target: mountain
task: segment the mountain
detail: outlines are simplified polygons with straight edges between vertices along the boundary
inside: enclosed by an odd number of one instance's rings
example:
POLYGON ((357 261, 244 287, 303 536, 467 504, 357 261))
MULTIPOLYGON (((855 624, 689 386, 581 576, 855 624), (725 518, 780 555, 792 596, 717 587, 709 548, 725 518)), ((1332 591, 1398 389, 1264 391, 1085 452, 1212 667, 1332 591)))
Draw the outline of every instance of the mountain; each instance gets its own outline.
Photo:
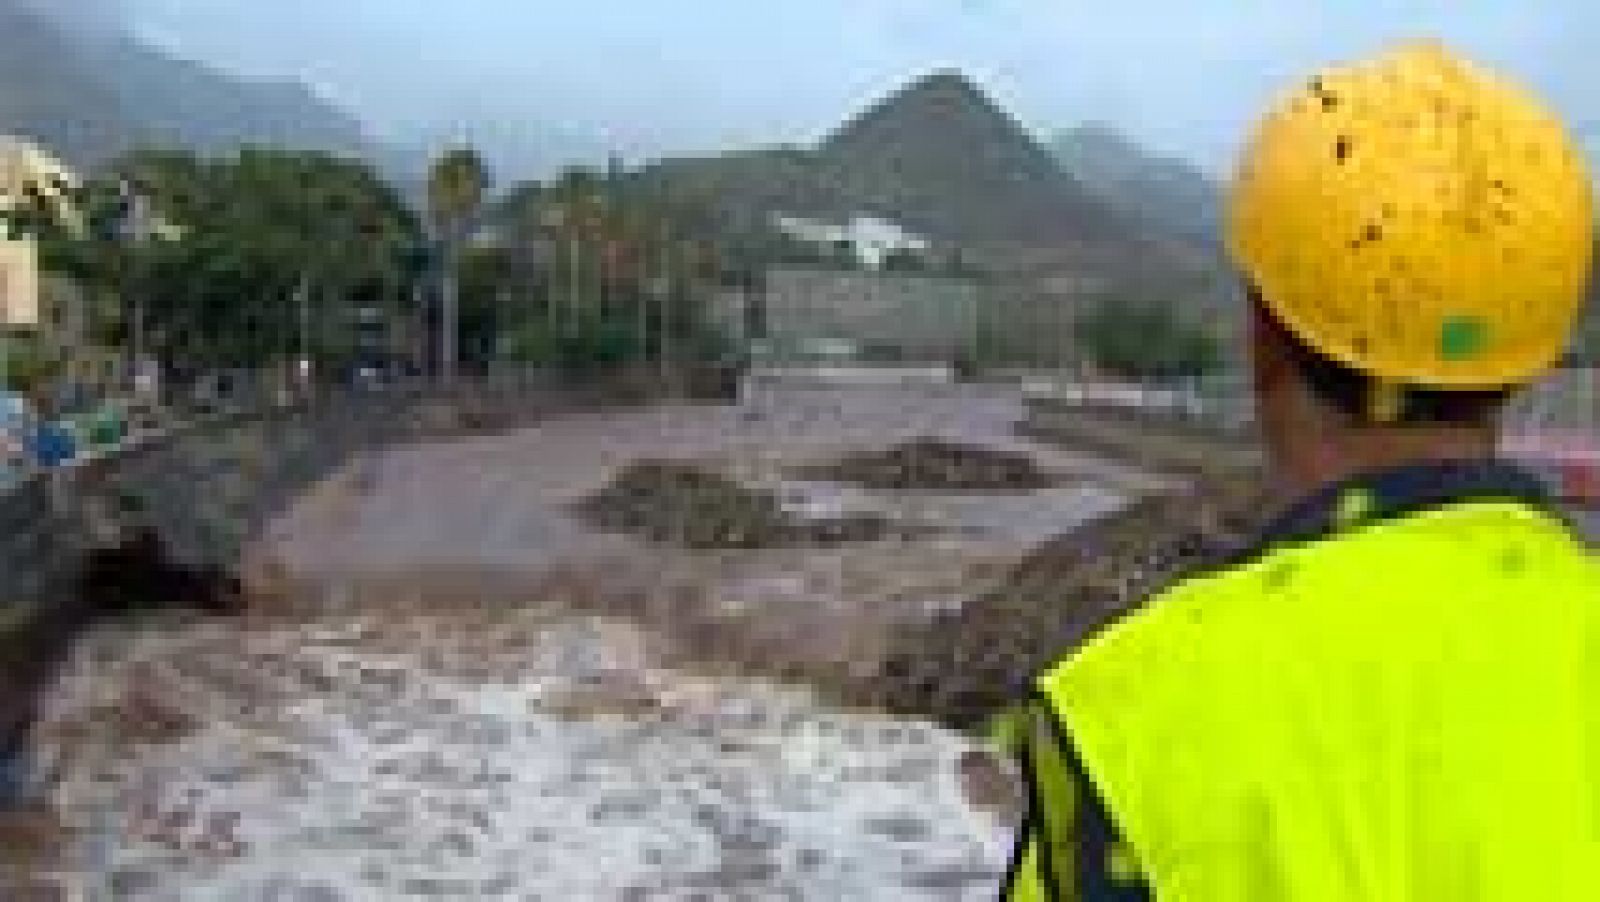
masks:
MULTIPOLYGON (((669 160, 647 167, 641 177, 655 189, 708 203, 721 213, 725 226, 742 239, 768 229, 773 212, 838 221, 858 213, 874 213, 958 250, 964 268, 984 273, 984 299, 979 326, 988 352, 1012 360, 1056 364, 1071 357, 1076 316, 1097 305, 1143 299, 1171 303, 1231 334, 1242 306, 1213 246, 1150 224, 1130 205, 1118 205, 1119 192, 1096 193, 1096 186, 1067 172, 1045 146, 959 72, 939 71, 912 82, 852 117, 814 146, 761 149, 706 158, 669 160)), ((751 259, 762 260, 762 243, 755 241, 751 259)))
POLYGON ((1598 190, 1600 187, 1600 123, 1581 123, 1576 130, 1578 140, 1585 151, 1590 168, 1590 173, 1595 182, 1598 190))
POLYGON ((1051 143, 1051 149, 1063 168, 1077 179, 1097 199, 1151 227, 1173 237, 1215 244, 1219 239, 1222 212, 1219 186, 1197 167, 1181 160, 1152 155, 1132 140, 1107 125, 1094 123, 1060 132, 1051 143))
POLYGON ((643 177, 672 191, 709 201, 740 227, 761 227, 774 212, 841 220, 858 213, 878 214, 935 239, 969 245, 1045 244, 1120 241, 1131 237, 1130 223, 1080 186, 1022 126, 959 72, 939 71, 914 81, 850 119, 815 146, 763 149, 706 158, 669 160, 647 167, 643 177))
POLYGON ((0 0, 0 131, 34 139, 76 164, 104 157, 108 148, 124 148, 137 127, 113 88, 80 58, 73 38, 33 12, 0 0))
POLYGON ((0 0, 0 131, 32 138, 79 166, 96 164, 141 144, 174 144, 207 153, 225 151, 249 142, 366 156, 376 150, 358 122, 297 83, 252 82, 153 49, 104 21, 94 28, 74 28, 20 0, 0 0))
POLYGON ((835 189, 857 207, 894 216, 916 231, 956 240, 1040 241, 1099 240, 1120 236, 1127 230, 1124 219, 1092 196, 1015 120, 960 72, 940 71, 924 77, 879 102, 829 136, 817 150, 822 171, 835 189))

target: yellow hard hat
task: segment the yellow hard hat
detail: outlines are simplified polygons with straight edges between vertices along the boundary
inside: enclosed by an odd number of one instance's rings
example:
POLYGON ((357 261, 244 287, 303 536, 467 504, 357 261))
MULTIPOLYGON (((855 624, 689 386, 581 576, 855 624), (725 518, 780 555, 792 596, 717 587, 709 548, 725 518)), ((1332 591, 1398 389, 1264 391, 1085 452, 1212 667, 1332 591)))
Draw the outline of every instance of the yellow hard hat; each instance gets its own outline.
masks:
POLYGON ((1374 60, 1325 71, 1289 95, 1258 126, 1235 177, 1228 216, 1228 244, 1233 257, 1277 317, 1309 347, 1385 382, 1434 388, 1483 389, 1526 383, 1557 360, 1566 348, 1587 284, 1595 233, 1590 177, 1574 140, 1543 105, 1512 85, 1428 42, 1407 44, 1374 60))

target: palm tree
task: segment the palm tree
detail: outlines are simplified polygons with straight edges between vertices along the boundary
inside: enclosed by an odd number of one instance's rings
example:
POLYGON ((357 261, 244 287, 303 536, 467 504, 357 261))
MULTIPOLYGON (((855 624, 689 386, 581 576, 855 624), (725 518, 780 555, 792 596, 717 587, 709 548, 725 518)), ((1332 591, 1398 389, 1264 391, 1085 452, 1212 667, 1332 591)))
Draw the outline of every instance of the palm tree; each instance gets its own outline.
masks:
MULTIPOLYGON (((560 291, 565 301, 550 306, 550 326, 569 339, 575 335, 577 321, 588 313, 583 284, 585 245, 593 243, 599 233, 607 209, 603 181, 597 173, 584 167, 568 167, 552 186, 547 202, 548 225, 564 259, 561 269, 565 271, 566 283, 560 291), (557 311, 564 307, 565 321, 558 321, 557 311)), ((556 286, 552 285, 552 296, 557 291, 556 286)))
POLYGON ((447 258, 441 285, 440 377, 447 385, 454 382, 457 362, 459 321, 459 252, 478 216, 490 188, 490 177, 484 159, 469 146, 446 151, 431 167, 427 187, 430 220, 435 236, 447 258))

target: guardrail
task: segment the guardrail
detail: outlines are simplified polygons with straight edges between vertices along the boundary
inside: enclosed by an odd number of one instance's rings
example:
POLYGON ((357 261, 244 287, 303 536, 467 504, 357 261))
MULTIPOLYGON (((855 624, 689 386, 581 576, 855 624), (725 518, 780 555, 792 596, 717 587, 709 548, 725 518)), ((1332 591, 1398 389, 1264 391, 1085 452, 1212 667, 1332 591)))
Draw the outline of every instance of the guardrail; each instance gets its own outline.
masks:
POLYGON ((824 363, 811 365, 765 365, 753 367, 745 374, 745 383, 749 385, 808 385, 827 386, 850 385, 868 386, 877 385, 948 385, 957 382, 954 367, 947 365, 932 365, 922 366, 843 364, 824 363))
POLYGON ((1232 384, 1179 386, 1080 380, 1066 376, 1033 373, 1013 376, 1029 404, 1054 410, 1078 409, 1104 415, 1111 415, 1172 424, 1188 429, 1230 435, 1244 435, 1255 425, 1253 399, 1247 391, 1232 384))
MULTIPOLYGON (((252 478, 278 473, 294 485, 355 449, 406 435, 508 427, 562 399, 571 405, 642 402, 659 399, 726 400, 738 397, 737 372, 720 366, 649 366, 576 373, 529 367, 499 370, 482 379, 466 379, 447 389, 417 381, 391 382, 379 387, 343 387, 294 398, 258 393, 205 407, 162 411, 154 428, 130 428, 116 444, 80 446, 80 453, 57 466, 41 467, 34 462, 0 486, 0 505, 13 493, 41 484, 70 487, 105 478, 115 469, 123 494, 157 496, 166 491, 182 494, 217 477, 190 456, 167 452, 175 446, 204 436, 255 425, 262 434, 250 465, 252 478), (274 463, 261 459, 275 455, 285 458, 274 463)), ((234 513, 255 519, 261 515, 261 497, 276 499, 285 491, 281 486, 241 484, 229 488, 252 503, 237 502, 234 513)), ((190 533, 174 510, 163 525, 171 536, 190 533)), ((160 504, 160 497, 149 497, 143 503, 160 504)))

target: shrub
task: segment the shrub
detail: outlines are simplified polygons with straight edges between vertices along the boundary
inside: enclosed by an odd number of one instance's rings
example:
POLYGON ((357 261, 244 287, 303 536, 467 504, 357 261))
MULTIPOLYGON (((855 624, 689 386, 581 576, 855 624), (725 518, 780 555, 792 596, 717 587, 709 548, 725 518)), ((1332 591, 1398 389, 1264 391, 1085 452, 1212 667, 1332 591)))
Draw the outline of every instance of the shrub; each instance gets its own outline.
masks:
POLYGON ((1078 320, 1076 331, 1079 347, 1100 367, 1127 378, 1165 381, 1178 378, 1205 376, 1215 371, 1222 363, 1222 346, 1216 336, 1204 325, 1183 318, 1168 304, 1143 300, 1112 299, 1103 302, 1078 320))

